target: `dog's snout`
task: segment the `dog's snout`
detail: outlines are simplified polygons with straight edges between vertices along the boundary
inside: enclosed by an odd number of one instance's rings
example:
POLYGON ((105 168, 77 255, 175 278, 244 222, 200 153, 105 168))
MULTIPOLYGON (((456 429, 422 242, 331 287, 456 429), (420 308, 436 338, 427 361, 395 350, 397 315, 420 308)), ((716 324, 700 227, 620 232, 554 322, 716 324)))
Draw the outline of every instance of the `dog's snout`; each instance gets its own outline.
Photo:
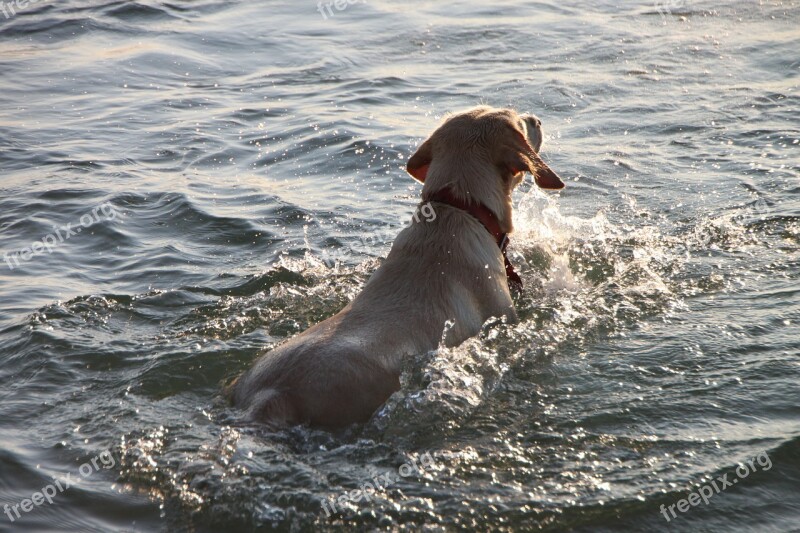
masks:
POLYGON ((542 124, 541 120, 537 117, 533 115, 527 115, 525 119, 527 122, 537 128, 541 128, 542 124))
POLYGON ((526 134, 529 144, 533 147, 536 152, 539 152, 542 146, 544 137, 542 129, 542 123, 540 119, 534 115, 526 115, 524 119, 526 127, 526 134))

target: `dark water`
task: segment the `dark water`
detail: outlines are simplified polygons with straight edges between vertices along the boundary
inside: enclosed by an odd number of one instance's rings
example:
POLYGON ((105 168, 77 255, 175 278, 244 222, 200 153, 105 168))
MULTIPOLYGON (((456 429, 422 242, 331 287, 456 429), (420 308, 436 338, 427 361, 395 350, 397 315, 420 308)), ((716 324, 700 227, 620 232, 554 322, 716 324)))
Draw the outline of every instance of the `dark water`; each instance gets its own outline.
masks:
POLYGON ((0 24, 0 249, 0 423, 0 505, 16 505, 68 473, 81 481, 13 521, 0 514, 1 531, 211 531, 359 529, 639 531, 797 531, 800 523, 800 96, 800 2, 672 2, 356 2, 324 19, 314 2, 52 0, 35 2, 0 24), (419 188, 402 170, 407 157, 443 114, 484 102, 540 114, 549 132, 545 157, 569 182, 563 194, 546 195, 527 185, 516 196, 518 234, 513 249, 526 283, 518 325, 487 324, 481 338, 409 361, 402 390, 366 425, 339 435, 299 429, 277 433, 243 424, 219 398, 220 385, 246 368, 261 352, 339 310, 361 287, 414 207, 419 188), (382 489, 371 501, 351 502, 328 518, 321 504, 429 452, 435 463, 382 489), (756 457, 771 461, 734 485, 668 522, 659 511, 756 457), (14 256, 38 240, 37 255, 14 256))

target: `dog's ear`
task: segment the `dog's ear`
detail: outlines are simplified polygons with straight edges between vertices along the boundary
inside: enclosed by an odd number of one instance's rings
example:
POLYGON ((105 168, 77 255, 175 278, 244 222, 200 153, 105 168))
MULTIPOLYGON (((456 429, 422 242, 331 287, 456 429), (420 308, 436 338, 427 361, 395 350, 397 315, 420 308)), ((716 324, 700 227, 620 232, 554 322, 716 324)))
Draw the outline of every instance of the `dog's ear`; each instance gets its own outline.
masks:
POLYGON ((535 169, 532 173, 538 186, 544 189, 560 190, 566 186, 558 175, 543 161, 539 155, 534 152, 532 155, 532 159, 535 169))
POLYGON ((512 128, 514 140, 513 147, 508 147, 505 152, 503 157, 502 164, 507 172, 513 175, 526 171, 532 174, 538 186, 544 189, 549 189, 556 190, 564 188, 564 183, 560 178, 541 158, 530 145, 522 132, 518 131, 516 128, 512 128))
POLYGON ((534 162, 530 158, 526 150, 515 144, 504 149, 500 164, 501 168, 506 174, 514 176, 522 172, 529 172, 533 174, 535 170, 534 162))
POLYGON ((427 173, 433 157, 432 148, 432 143, 430 139, 428 139, 419 147, 415 153, 409 160, 407 166, 407 172, 417 180, 422 183, 424 183, 427 176, 427 173))

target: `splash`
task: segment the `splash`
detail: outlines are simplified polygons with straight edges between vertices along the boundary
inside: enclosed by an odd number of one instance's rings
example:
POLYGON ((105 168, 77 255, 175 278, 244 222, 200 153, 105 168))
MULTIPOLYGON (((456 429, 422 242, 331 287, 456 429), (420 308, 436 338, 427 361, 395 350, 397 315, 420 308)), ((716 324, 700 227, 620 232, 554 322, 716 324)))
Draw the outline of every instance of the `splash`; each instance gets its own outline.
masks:
POLYGON ((441 345, 437 350, 408 360, 403 372, 402 387, 373 418, 371 426, 385 437, 428 438, 432 432, 442 436, 455 431, 464 420, 476 412, 496 390, 506 375, 523 367, 545 364, 568 346, 588 347, 601 336, 620 335, 651 317, 670 313, 683 305, 679 289, 680 258, 675 239, 668 236, 655 226, 632 227, 615 225, 600 211, 591 218, 563 215, 557 199, 534 189, 523 197, 515 213, 516 231, 512 253, 526 284, 525 292, 516 302, 520 321, 514 325, 495 319, 487 320, 479 336, 451 349, 441 345))

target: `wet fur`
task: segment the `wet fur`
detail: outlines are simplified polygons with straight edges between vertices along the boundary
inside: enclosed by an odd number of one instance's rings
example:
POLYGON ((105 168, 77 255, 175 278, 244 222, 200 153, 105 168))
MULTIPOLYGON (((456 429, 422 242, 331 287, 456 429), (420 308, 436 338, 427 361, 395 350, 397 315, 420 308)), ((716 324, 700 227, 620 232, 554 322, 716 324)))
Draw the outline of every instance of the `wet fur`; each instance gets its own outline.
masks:
MULTIPOLYGON (((516 320, 501 253, 492 235, 470 214, 445 204, 434 203, 435 221, 417 220, 399 234, 388 256, 355 299, 340 312, 263 355, 253 366, 228 387, 227 394, 234 404, 246 410, 250 418, 279 425, 305 423, 329 429, 366 421, 399 387, 402 358, 436 349, 442 340, 445 321, 455 321, 444 337, 446 346, 454 346, 477 334, 484 322, 492 316, 516 320)), ((459 196, 478 199, 491 209, 508 232, 512 229, 510 192, 522 179, 522 170, 537 171, 536 164, 525 151, 535 152, 531 146, 521 147, 510 127, 531 139, 524 120, 513 111, 480 107, 450 118, 424 143, 409 162, 409 171, 424 182, 422 204, 437 190, 449 186, 459 196), (512 168, 523 163, 527 168, 512 168)))

